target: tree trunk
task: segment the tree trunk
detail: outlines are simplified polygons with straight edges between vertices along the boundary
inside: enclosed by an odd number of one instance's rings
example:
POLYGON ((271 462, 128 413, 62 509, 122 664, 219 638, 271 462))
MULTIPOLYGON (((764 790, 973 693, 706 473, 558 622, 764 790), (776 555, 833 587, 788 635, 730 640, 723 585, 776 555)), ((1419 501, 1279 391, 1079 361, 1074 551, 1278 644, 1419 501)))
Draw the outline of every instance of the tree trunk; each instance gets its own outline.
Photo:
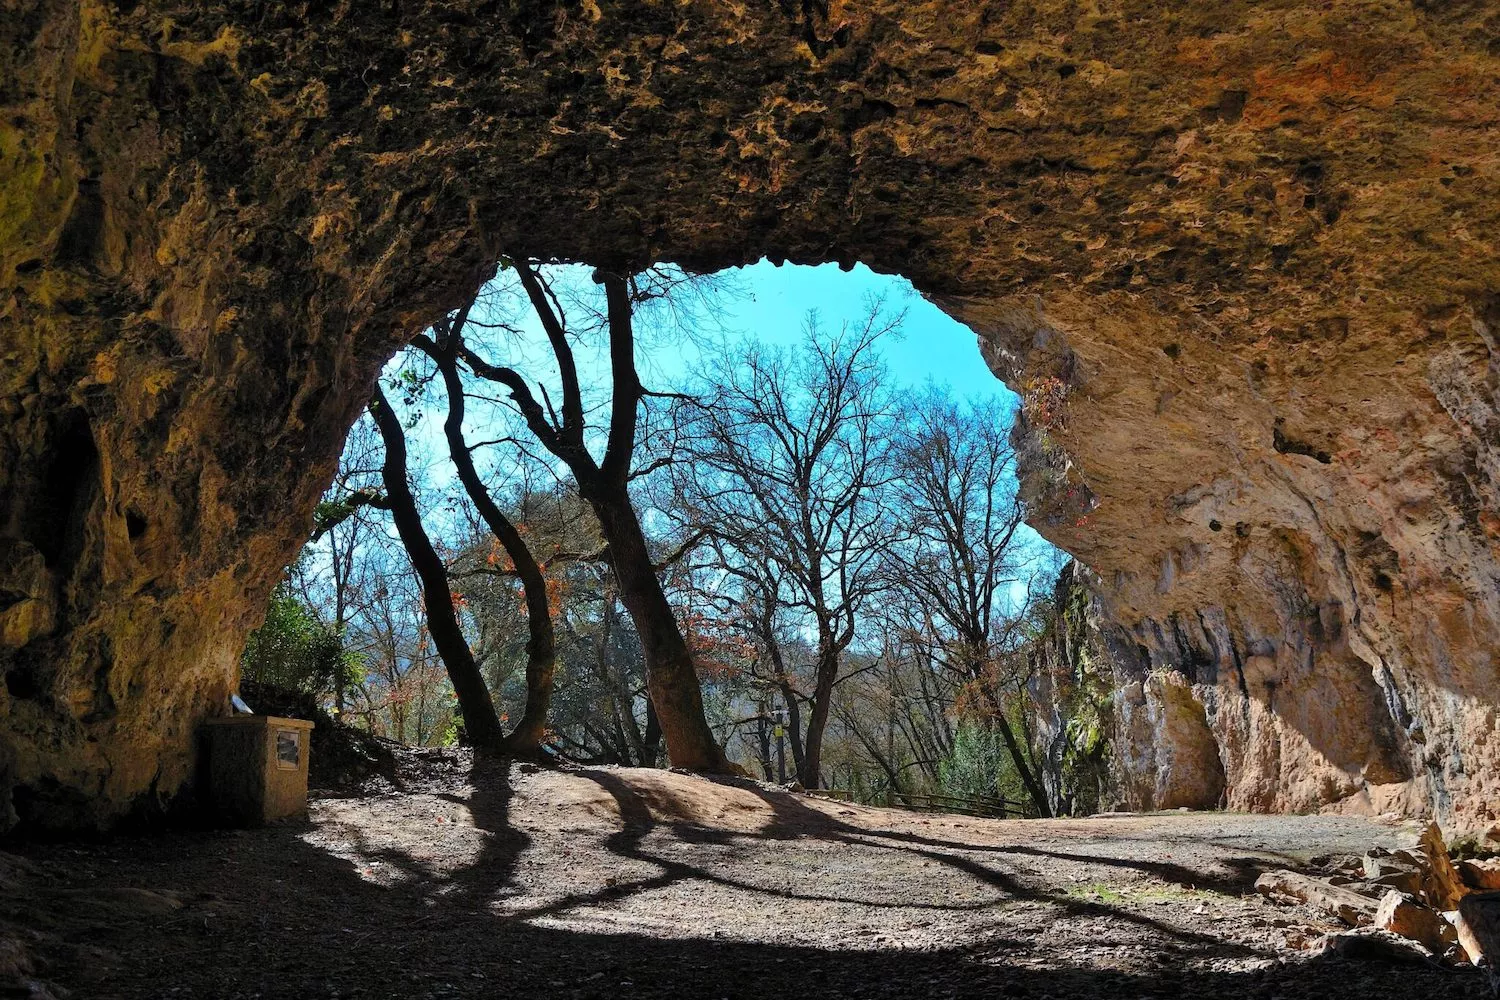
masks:
POLYGON ((840 657, 837 651, 826 638, 821 641, 817 660, 816 679, 806 733, 806 740, 803 758, 799 766, 799 779, 805 788, 813 789, 821 787, 821 748, 830 710, 834 685, 837 678, 840 657))
POLYGON ((1041 817, 1050 817, 1052 813, 1045 791, 1030 767, 1004 713, 1003 704, 981 682, 981 690, 985 692, 984 697, 990 709, 989 720, 997 727, 1026 790, 1041 817))
POLYGON ((426 352, 436 361, 444 380, 450 408, 444 426, 452 462, 459 479, 487 526, 511 559, 522 587, 527 610, 528 628, 525 707, 522 718, 504 742, 504 748, 511 753, 534 755, 539 751, 545 735, 555 674, 555 636, 544 574, 518 530, 501 511, 478 474, 462 431, 465 408, 465 392, 457 367, 455 350, 438 347, 426 352))
POLYGON ((796 693, 789 681, 785 680, 782 674, 783 679, 779 682, 787 715, 786 729, 788 741, 792 750, 794 774, 799 782, 804 758, 804 746, 800 707, 796 693))
POLYGON ((646 700, 646 720, 643 738, 642 766, 655 767, 660 754, 662 733, 660 723, 654 705, 648 696, 646 700))
POLYGON ((333 576, 335 605, 333 618, 335 631, 340 643, 341 661, 334 677, 334 699, 335 715, 341 718, 345 708, 345 684, 347 668, 344 661, 345 625, 345 583, 338 545, 338 538, 336 532, 330 530, 329 535, 331 560, 333 576))
POLYGON ((780 644, 774 629, 774 606, 768 595, 762 604, 757 626, 760 638, 770 659, 775 682, 781 694, 786 713, 786 733, 792 749, 794 775, 801 781, 804 753, 800 710, 795 690, 790 682, 780 644))
POLYGON ((424 530, 416 504, 407 481, 406 445, 402 425, 378 386, 369 408, 384 441, 385 453, 382 475, 393 521, 421 585, 429 631, 453 685, 469 738, 477 746, 497 746, 503 734, 493 702, 457 619, 446 570, 424 530))
POLYGON ((710 772, 733 773, 742 771, 729 762, 706 723, 699 684, 691 654, 658 578, 628 491, 640 402, 644 394, 635 366, 630 288, 625 276, 599 271, 595 275, 605 288, 608 305, 609 352, 613 388, 605 458, 596 464, 589 450, 577 368, 566 331, 535 271, 522 260, 515 267, 549 339, 562 383, 561 421, 538 401, 523 377, 513 369, 491 366, 468 349, 460 349, 465 362, 481 377, 506 385, 533 434, 547 450, 569 466, 582 496, 593 509, 608 547, 620 596, 643 643, 649 692, 673 766, 710 772))
POLYGON ((623 487, 600 489, 601 484, 580 482, 581 491, 597 516, 620 591, 620 597, 642 641, 648 680, 648 691, 667 745, 671 766, 698 771, 723 773, 737 770, 724 755, 705 719, 701 692, 692 657, 659 580, 634 509, 623 487))
POLYGON ((1015 764, 1022 781, 1040 816, 1049 818, 1052 813, 1045 791, 1027 762, 1010 726, 1003 714, 997 714, 994 718, 1009 752, 1015 764))
POLYGON ((628 741, 627 763, 634 762, 642 766, 653 766, 655 750, 653 746, 648 760, 647 742, 649 735, 643 735, 634 715, 634 694, 627 664, 612 664, 610 656, 615 611, 614 607, 615 599, 613 592, 606 590, 602 593, 599 638, 595 668, 599 679, 609 687, 612 712, 618 719, 628 741))
POLYGON ((763 702, 759 707, 760 715, 757 731, 758 748, 758 759, 767 782, 772 782, 776 780, 773 767, 771 743, 771 729, 767 724, 770 713, 763 702))

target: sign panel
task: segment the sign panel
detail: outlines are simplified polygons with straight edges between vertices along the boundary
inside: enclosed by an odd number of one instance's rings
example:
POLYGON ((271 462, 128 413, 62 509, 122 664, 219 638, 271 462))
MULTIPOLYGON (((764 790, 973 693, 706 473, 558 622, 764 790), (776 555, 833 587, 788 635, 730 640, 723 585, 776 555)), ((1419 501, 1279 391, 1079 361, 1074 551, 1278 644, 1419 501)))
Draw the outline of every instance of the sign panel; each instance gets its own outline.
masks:
POLYGON ((278 768, 296 770, 300 765, 300 737, 298 731, 282 729, 276 731, 276 756, 278 768))

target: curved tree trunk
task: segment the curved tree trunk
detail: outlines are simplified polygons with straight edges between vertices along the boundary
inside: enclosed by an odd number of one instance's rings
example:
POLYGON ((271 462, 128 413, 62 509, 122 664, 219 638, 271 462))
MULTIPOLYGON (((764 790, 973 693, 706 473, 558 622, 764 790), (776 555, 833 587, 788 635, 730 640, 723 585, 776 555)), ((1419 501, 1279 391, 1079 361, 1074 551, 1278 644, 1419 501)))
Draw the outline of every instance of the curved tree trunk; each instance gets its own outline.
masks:
MULTIPOLYGON (((466 397, 457 366, 457 344, 439 345, 428 343, 418 345, 435 361, 443 377, 449 404, 444 428, 452 463, 466 492, 490 530, 510 557, 522 587, 527 610, 528 628, 526 675, 526 702, 521 720, 503 742, 505 750, 530 756, 538 752, 544 739, 554 681, 556 652, 555 636, 544 574, 518 530, 501 511, 478 474, 462 431, 466 397)), ((448 338, 456 342, 462 317, 455 322, 448 338)))
POLYGON ((620 590, 620 598, 631 617, 643 644, 649 691, 672 766, 707 772, 724 772, 736 770, 728 760, 707 723, 693 659, 656 572, 637 517, 623 486, 616 488, 580 479, 581 493, 598 518, 620 590))
POLYGON ((632 305, 627 281, 622 275, 598 272, 607 296, 609 351, 613 387, 606 449, 602 461, 596 462, 589 450, 577 367, 567 334, 540 279, 528 263, 518 261, 515 268, 548 337, 562 384, 561 418, 538 402, 524 378, 513 369, 489 364, 469 350, 460 348, 460 354, 478 376, 506 385, 535 437, 571 469, 580 494, 597 516, 621 596, 643 643, 649 690, 672 766, 715 773, 741 772, 727 758, 706 722, 700 687, 691 653, 662 587, 628 491, 640 402, 644 394, 635 365, 632 305))
POLYGON ((468 737, 477 746, 498 747, 503 732, 489 692, 458 621, 445 568, 425 532, 407 480, 406 444, 402 425, 377 384, 369 410, 381 433, 386 453, 381 472, 394 524, 422 586, 429 631, 454 687, 468 737))

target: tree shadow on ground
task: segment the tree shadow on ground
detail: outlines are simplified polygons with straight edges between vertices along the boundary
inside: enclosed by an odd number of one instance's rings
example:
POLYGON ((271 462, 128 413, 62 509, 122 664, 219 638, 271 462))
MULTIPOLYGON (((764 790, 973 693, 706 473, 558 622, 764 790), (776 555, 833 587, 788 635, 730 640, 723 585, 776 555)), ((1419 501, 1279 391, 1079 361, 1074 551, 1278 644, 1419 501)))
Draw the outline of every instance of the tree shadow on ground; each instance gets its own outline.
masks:
MULTIPOLYGON (((769 792, 754 782, 741 779, 714 779, 719 783, 747 789, 763 800, 772 810, 772 822, 763 835, 784 839, 807 837, 867 849, 872 847, 906 851, 951 868, 1011 899, 1052 904, 1072 918, 1106 917, 1141 926, 1171 939, 1208 948, 1220 954, 1245 957, 1256 953, 1251 949, 1213 937, 1179 929, 1132 911, 1041 889, 1008 872, 965 856, 971 845, 884 831, 873 831, 843 823, 787 793, 769 792)), ((579 774, 596 782, 616 800, 624 828, 606 840, 606 847, 623 857, 661 866, 662 874, 638 884, 640 889, 661 887, 675 881, 691 879, 788 898, 816 901, 907 908, 933 908, 954 911, 989 908, 1000 904, 994 902, 941 904, 883 903, 799 891, 771 889, 735 880, 694 865, 642 851, 642 839, 657 825, 642 796, 617 774, 606 771, 584 771, 579 774)), ((587 895, 557 902, 523 914, 527 916, 550 915, 595 901, 587 895)), ((674 832, 685 835, 683 828, 674 825, 674 832)), ((1164 866, 1175 873, 1179 866, 1164 866)))
MULTIPOLYGON (((1172 997, 1326 998, 1455 1000, 1478 988, 1478 976, 1432 968, 1320 959, 1243 971, 1207 971, 1206 955, 1222 955, 1225 943, 1144 920, 1151 932, 1175 937, 1199 968, 1163 962, 1150 975, 1079 967, 1062 955, 1049 969, 1019 963, 1006 939, 922 952, 894 947, 842 950, 709 938, 709 928, 679 927, 672 939, 641 933, 604 934, 536 925, 535 920, 585 903, 607 906, 611 893, 581 894, 537 910, 509 914, 486 904, 515 879, 530 838, 513 827, 507 764, 482 762, 473 769, 473 796, 461 797, 488 838, 471 864, 440 878, 408 857, 396 882, 381 885, 354 861, 321 849, 296 828, 161 836, 75 849, 53 844, 30 851, 58 885, 127 886, 147 882, 184 900, 180 909, 122 919, 78 911, 56 923, 50 966, 36 971, 82 998, 245 1000, 260 998, 475 998, 496 996, 566 998, 853 998, 889 1000, 937 997, 1115 998, 1172 997)), ((1015 874, 964 856, 973 847, 932 838, 885 837, 844 823, 787 795, 759 791, 773 812, 771 839, 812 837, 837 844, 916 852, 1010 896, 1060 907, 1067 918, 1141 919, 1136 914, 1043 891, 1015 874)), ((650 848, 652 835, 676 834, 689 842, 723 844, 761 834, 735 834, 658 821, 649 804, 615 772, 584 772, 617 802, 622 823, 604 839, 611 853, 660 868, 642 887, 693 879, 767 893, 682 860, 660 858, 650 848)))
MULTIPOLYGON (((374 845, 360 838, 350 841, 361 857, 384 866, 390 872, 389 883, 420 894, 443 896, 446 906, 476 908, 486 906, 515 879, 520 857, 532 843, 529 836, 510 822, 511 803, 514 795, 510 769, 536 767, 497 755, 475 752, 465 778, 466 795, 451 791, 427 790, 427 795, 466 809, 475 829, 485 834, 475 855, 453 871, 444 870, 438 857, 427 857, 395 847, 374 845)), ((439 830, 434 839, 440 841, 443 834, 439 830)))
POLYGON ((1229 873, 1222 875, 1165 861, 1126 858, 1051 850, 1020 844, 979 845, 899 831, 872 830, 839 821, 825 812, 802 803, 795 796, 769 791, 762 786, 742 779, 711 779, 744 788, 763 800, 773 811, 773 828, 791 831, 820 830, 835 838, 854 837, 864 842, 879 841, 945 850, 1023 856, 1132 869, 1171 884, 1227 894, 1238 894, 1253 886, 1259 875, 1274 868, 1306 868, 1305 864, 1288 855, 1276 852, 1256 852, 1259 856, 1224 857, 1217 860, 1229 873))
MULTIPOLYGON (((896 844, 985 854, 1019 855, 1130 869, 1181 886, 1236 895, 1252 886, 1259 875, 1274 868, 1304 869, 1308 865, 1291 855, 1270 851, 1254 851, 1255 856, 1223 857, 1218 861, 1229 873, 1220 875, 1166 861, 1138 859, 1050 850, 1022 844, 976 844, 901 831, 873 830, 840 821, 824 811, 803 803, 795 796, 767 789, 758 783, 744 779, 715 777, 707 780, 747 790, 765 802, 772 812, 772 821, 764 835, 794 837, 810 834, 867 839, 862 842, 887 841, 896 844)), ((1103 834, 1101 840, 1115 839, 1103 834)))
POLYGON ((456 892, 455 903, 477 907, 488 903, 495 894, 513 882, 521 855, 530 846, 531 838, 510 822, 510 809, 514 794, 510 773, 513 767, 535 767, 528 764, 518 764, 506 758, 476 752, 470 778, 472 791, 466 800, 452 795, 441 796, 466 805, 477 828, 489 834, 474 862, 449 879, 456 892))

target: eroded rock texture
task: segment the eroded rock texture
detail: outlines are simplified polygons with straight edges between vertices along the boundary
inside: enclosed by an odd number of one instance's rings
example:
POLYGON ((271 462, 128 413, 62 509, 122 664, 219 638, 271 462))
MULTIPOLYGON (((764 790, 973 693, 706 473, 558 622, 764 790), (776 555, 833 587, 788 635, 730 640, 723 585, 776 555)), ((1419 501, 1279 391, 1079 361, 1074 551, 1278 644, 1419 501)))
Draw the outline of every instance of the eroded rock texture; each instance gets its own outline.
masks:
POLYGON ((1226 777, 1221 741, 1204 707, 1206 693, 1174 666, 1154 662, 1130 629, 1111 619, 1094 576, 1074 562, 1063 567, 1055 592, 1057 613, 1029 650, 1031 677, 1028 686, 1043 780, 1054 815, 1120 810, 1211 809, 1225 805, 1226 777))
POLYGON ((1495 367, 1500 21, 1488 2, 907 2, 433 0, 403 3, 8 1, 0 25, 0 491, 0 823, 92 824, 155 805, 188 775, 193 722, 224 699, 241 641, 303 533, 346 430, 387 354, 476 284, 501 252, 553 255, 609 265, 671 259, 708 269, 761 257, 854 261, 905 274, 980 332, 1000 373, 1025 393, 1038 525, 1100 574, 1109 610, 1154 667, 1179 671, 1220 742, 1228 805, 1283 810, 1358 799, 1479 818, 1500 800, 1500 736, 1496 735, 1495 367))

